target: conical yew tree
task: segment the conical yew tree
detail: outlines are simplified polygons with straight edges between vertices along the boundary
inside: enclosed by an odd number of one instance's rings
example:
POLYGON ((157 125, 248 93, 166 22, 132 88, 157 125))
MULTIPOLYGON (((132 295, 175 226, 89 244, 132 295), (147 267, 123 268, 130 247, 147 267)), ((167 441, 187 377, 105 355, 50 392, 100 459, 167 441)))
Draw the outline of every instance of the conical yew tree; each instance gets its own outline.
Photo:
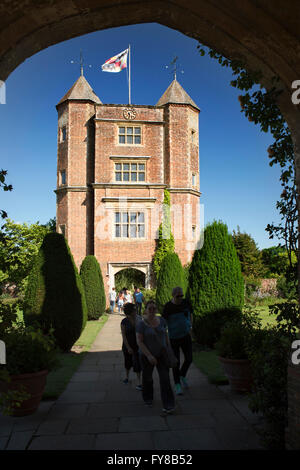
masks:
POLYGON ((220 328, 220 321, 226 320, 226 315, 232 317, 231 312, 235 315, 240 312, 244 303, 244 283, 241 271, 240 263, 231 237, 229 233, 226 224, 216 221, 206 226, 204 233, 204 244, 201 250, 195 250, 190 267, 188 283, 187 296, 193 306, 194 316, 194 331, 199 342, 205 342, 199 340, 200 336, 204 337, 209 333, 205 330, 209 324, 209 329, 213 330, 216 325, 220 328))
POLYGON ((165 303, 169 301, 172 297, 172 288, 179 286, 184 289, 186 281, 184 271, 182 265, 178 256, 176 253, 169 253, 164 256, 162 261, 159 273, 157 282, 156 295, 156 301, 159 311, 162 313, 165 303))
POLYGON ((59 347, 64 351, 69 351, 80 335, 85 326, 87 318, 87 310, 83 286, 67 242, 62 234, 54 233, 50 233, 45 236, 37 256, 32 270, 29 277, 24 303, 24 320, 26 325, 32 325, 41 328, 45 333, 54 328, 54 336, 59 347))
POLYGON ((84 289, 87 306, 88 318, 90 320, 97 320, 105 311, 106 304, 106 300, 103 279, 100 266, 96 258, 92 255, 87 255, 83 261, 80 270, 80 275, 84 289))

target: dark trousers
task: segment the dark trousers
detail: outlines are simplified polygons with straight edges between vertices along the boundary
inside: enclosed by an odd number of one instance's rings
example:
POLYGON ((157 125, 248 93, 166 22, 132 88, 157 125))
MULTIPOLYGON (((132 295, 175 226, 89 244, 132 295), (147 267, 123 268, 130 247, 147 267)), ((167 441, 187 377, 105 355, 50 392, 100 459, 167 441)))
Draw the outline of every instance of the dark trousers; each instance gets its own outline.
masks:
MULTIPOLYGON (((156 367, 159 375, 160 387, 161 398, 164 408, 173 408, 175 404, 174 396, 170 382, 169 372, 169 368, 166 364, 163 356, 157 357, 157 363, 156 367)), ((146 402, 153 402, 153 371, 154 367, 148 360, 145 355, 141 354, 142 378, 142 390, 143 400, 146 402)))
POLYGON ((136 302, 136 313, 139 315, 141 315, 142 307, 142 303, 140 302, 136 302))
POLYGON ((174 380, 175 384, 180 384, 180 376, 185 377, 190 366, 192 362, 192 342, 191 335, 189 334, 181 338, 171 339, 170 337, 170 342, 174 353, 178 361, 176 368, 173 368, 173 372, 174 380), (180 349, 182 350, 184 357, 184 362, 180 368, 180 349))

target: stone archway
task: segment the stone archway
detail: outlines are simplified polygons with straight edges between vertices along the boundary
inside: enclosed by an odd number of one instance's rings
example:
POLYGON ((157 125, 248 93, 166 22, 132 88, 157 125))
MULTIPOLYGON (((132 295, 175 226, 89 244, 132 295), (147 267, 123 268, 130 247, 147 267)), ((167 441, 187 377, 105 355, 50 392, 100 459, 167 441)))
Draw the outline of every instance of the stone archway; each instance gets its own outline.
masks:
MULTIPOLYGON (((83 2, 67 0, 38 1, 30 0, 5 0, 0 7, 0 80, 5 80, 13 70, 27 58, 46 47, 83 34, 98 30, 125 25, 149 22, 156 22, 175 29, 217 50, 225 56, 235 59, 242 59, 248 69, 259 70, 263 73, 262 85, 268 89, 273 86, 272 77, 279 77, 276 87, 282 91, 278 103, 291 131, 295 152, 296 178, 299 205, 300 187, 300 107, 291 102, 291 83, 300 79, 300 63, 299 59, 300 41, 299 34, 300 4, 283 0, 263 0, 236 2, 228 0, 192 0, 188 2, 181 0, 120 0, 108 2, 104 0, 87 0, 83 2)), ((300 414, 299 399, 292 390, 300 386, 300 371, 294 367, 294 371, 290 373, 290 441, 295 449, 300 447, 299 418, 300 414)))
POLYGON ((109 287, 109 291, 113 287, 115 287, 115 275, 119 272, 127 268, 132 268, 140 271, 145 274, 145 287, 146 289, 150 288, 151 284, 151 261, 147 262, 131 262, 109 263, 108 265, 109 287))

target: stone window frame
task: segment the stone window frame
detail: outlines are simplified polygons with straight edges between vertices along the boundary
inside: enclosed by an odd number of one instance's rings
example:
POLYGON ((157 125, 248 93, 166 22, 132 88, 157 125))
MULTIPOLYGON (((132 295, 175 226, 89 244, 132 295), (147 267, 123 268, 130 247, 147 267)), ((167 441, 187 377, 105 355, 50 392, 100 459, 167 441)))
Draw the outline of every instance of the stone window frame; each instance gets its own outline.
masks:
POLYGON ((128 159, 120 161, 114 161, 114 181, 117 183, 127 183, 144 184, 146 181, 146 172, 147 168, 146 164, 146 160, 137 161, 132 159, 128 159), (144 174, 144 179, 140 181, 139 176, 140 174, 144 174), (124 180, 124 173, 127 174, 128 172, 128 180, 124 180), (132 180, 132 174, 136 173, 136 180, 132 180), (129 165, 129 168, 124 170, 124 165, 129 165), (140 165, 144 165, 144 170, 140 170, 140 165), (117 179, 117 174, 121 174, 121 179, 117 179), (132 169, 132 165, 136 165, 136 170, 132 169))
POLYGON ((140 125, 130 123, 119 123, 118 125, 117 140, 117 144, 121 146, 132 146, 136 147, 138 146, 142 146, 142 126, 140 125), (134 138, 132 142, 128 142, 127 137, 138 137, 141 139, 139 143, 134 142, 134 138), (120 137, 125 137, 125 142, 120 142, 120 137), (127 129, 129 129, 132 128, 133 130, 132 134, 127 132, 127 129), (125 132, 120 134, 120 129, 121 129, 125 128, 125 132), (135 133, 134 129, 140 129, 140 133, 135 133))
POLYGON ((67 184, 66 177, 66 170, 64 169, 59 171, 59 185, 62 186, 66 185, 67 184))
POLYGON ((146 211, 142 209, 141 210, 134 208, 130 209, 122 210, 114 210, 113 219, 113 237, 115 240, 122 241, 127 240, 133 241, 146 240, 146 211), (143 232, 143 236, 136 236, 132 236, 131 227, 136 227, 136 231, 134 232, 138 235, 138 226, 143 226, 144 228, 143 232), (127 227, 127 236, 123 236, 123 227, 127 227), (131 217, 134 213, 136 216, 136 220, 134 223, 131 219, 131 217), (138 216, 143 213, 143 221, 139 221, 138 216), (120 227, 120 236, 117 235, 117 227, 120 227), (121 214, 118 222, 116 215, 121 214), (127 216, 126 218, 124 217, 125 213, 127 216))
POLYGON ((60 128, 60 141, 61 143, 66 141, 67 139, 67 126, 65 125, 61 127, 60 128))

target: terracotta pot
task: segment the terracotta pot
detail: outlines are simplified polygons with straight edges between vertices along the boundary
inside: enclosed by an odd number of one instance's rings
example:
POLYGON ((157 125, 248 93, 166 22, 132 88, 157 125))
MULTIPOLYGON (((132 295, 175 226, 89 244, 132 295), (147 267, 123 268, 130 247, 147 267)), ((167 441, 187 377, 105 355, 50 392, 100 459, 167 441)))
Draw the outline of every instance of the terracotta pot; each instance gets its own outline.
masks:
POLYGON ((45 388, 48 370, 45 370, 34 373, 29 373, 17 375, 10 375, 11 381, 10 383, 0 382, 0 392, 5 392, 9 390, 17 390, 24 391, 29 394, 31 397, 21 402, 20 407, 15 407, 11 403, 11 410, 10 415, 15 416, 24 416, 32 414, 36 411, 42 398, 43 393, 45 388))
POLYGON ((250 362, 248 359, 240 359, 242 360, 224 358, 219 356, 219 359, 223 367, 224 372, 227 377, 232 390, 238 392, 250 392, 253 384, 253 380, 251 371, 250 362))

